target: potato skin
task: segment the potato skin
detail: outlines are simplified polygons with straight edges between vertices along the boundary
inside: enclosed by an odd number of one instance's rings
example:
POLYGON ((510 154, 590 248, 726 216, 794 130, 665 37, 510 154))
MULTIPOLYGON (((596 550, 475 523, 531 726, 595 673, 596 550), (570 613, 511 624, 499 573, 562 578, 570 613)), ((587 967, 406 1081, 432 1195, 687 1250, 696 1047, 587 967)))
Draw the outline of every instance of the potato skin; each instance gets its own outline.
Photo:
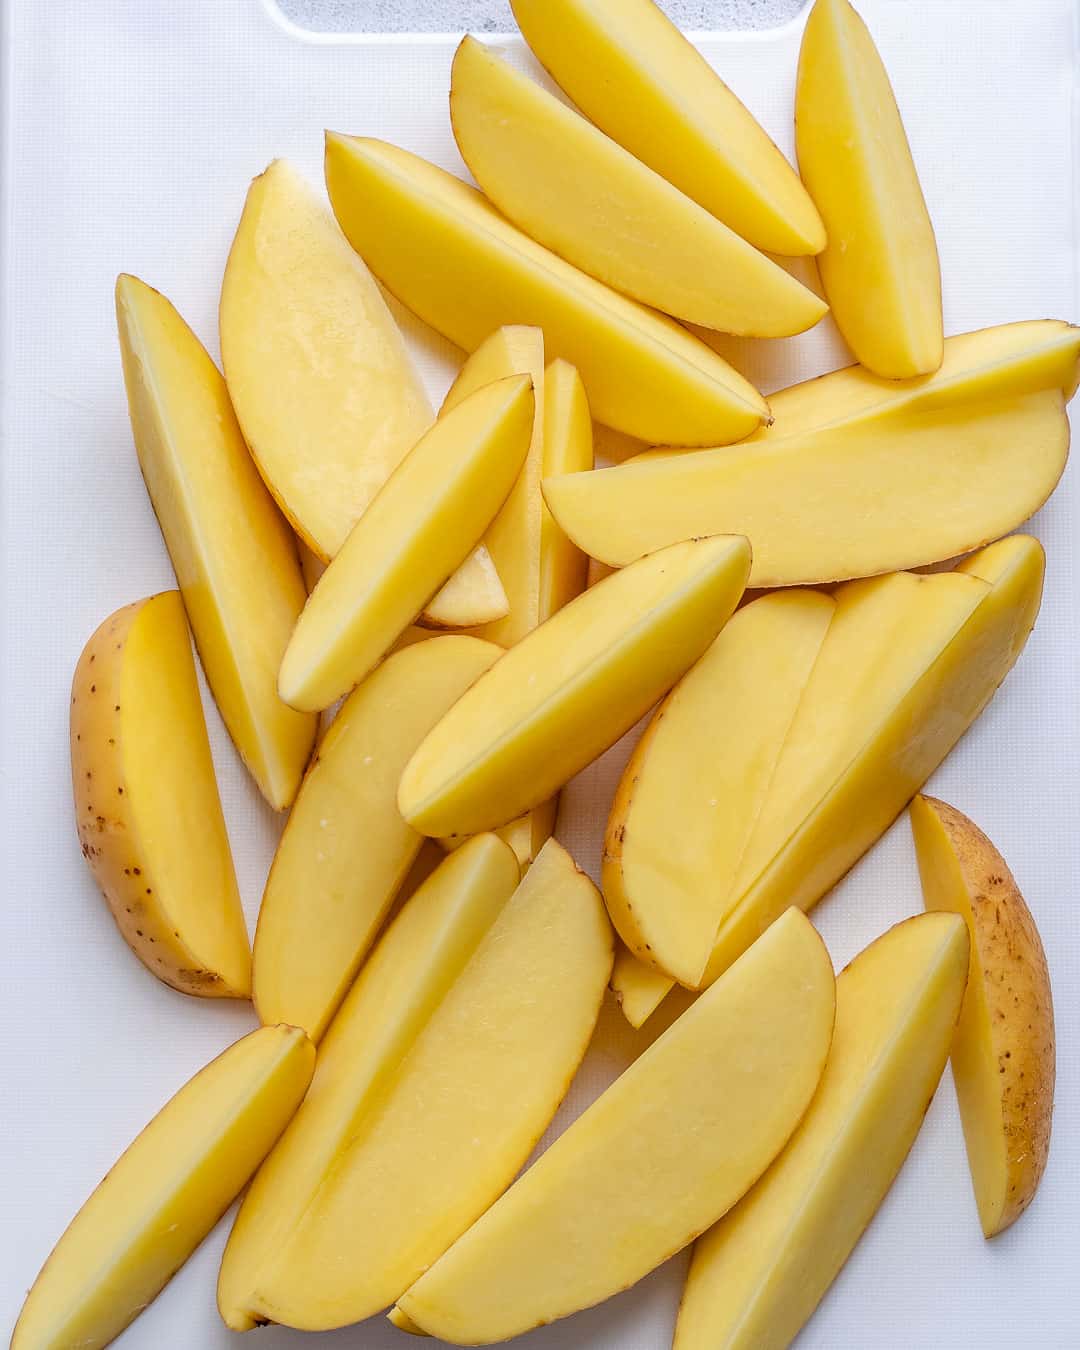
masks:
POLYGON ((156 897, 155 877, 140 846, 124 774, 122 755, 122 676, 125 643, 134 623, 147 605, 181 604, 178 593, 169 592, 122 607, 103 622, 87 642, 74 671, 70 709, 70 739, 73 797, 80 848, 124 939, 141 962, 159 979, 180 992, 205 997, 249 997, 247 989, 231 988, 221 974, 205 968, 178 933, 156 897))
POLYGON ((981 978, 989 1016, 992 1050, 1000 1078, 1000 1094, 1007 1159, 1006 1190, 1000 1214, 992 1225, 983 1224, 986 1237, 994 1236, 1016 1221, 1033 1199, 1047 1163, 1051 1133, 1056 1067, 1055 1028, 1050 980, 1044 950, 1035 922, 1003 857, 986 835, 960 811, 937 799, 923 796, 920 801, 938 817, 956 856, 970 896, 972 952, 971 979, 981 978))

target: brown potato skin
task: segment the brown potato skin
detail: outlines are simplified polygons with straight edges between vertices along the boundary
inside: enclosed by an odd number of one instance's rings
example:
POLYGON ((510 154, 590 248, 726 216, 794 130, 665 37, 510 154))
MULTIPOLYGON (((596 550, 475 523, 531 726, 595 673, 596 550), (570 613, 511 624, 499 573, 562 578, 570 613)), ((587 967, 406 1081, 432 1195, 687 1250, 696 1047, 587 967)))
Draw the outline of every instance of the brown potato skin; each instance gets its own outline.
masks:
POLYGON ((941 800, 924 796, 923 801, 935 812, 949 837, 968 888, 973 916, 972 976, 981 973, 990 1014, 992 1044, 1001 1077, 1002 1115, 1009 1162, 1006 1201, 999 1221, 988 1237, 996 1235, 1016 1221, 1033 1199, 1046 1166, 1050 1143, 1056 1070, 1055 1028, 1050 978, 1043 946, 1033 917, 1006 862, 989 838, 965 815, 941 800))

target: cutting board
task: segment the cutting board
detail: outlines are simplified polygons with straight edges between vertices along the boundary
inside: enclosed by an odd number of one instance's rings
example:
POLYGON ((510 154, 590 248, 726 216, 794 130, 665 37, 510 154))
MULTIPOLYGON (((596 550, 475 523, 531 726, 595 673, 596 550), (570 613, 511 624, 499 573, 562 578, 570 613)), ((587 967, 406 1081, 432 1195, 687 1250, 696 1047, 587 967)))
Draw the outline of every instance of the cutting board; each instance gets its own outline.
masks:
MULTIPOLYGON (((86 637, 114 607, 174 584, 131 446, 114 326, 111 289, 118 270, 132 271, 167 293, 216 355, 216 307, 221 273, 248 182, 273 156, 290 156, 318 183, 323 127, 391 139, 461 173, 445 109, 450 59, 457 37, 306 37, 259 0, 5 0, 2 22, 2 459, 0 484, 3 888, 0 1046, 5 1088, 0 1116, 0 1331, 13 1323, 25 1291, 66 1222, 129 1139, 192 1073, 255 1023, 251 1008, 186 1000, 150 978, 122 943, 82 862, 72 826, 66 716, 71 672, 86 637)), ((1080 1254, 1080 970, 1078 781, 1080 706, 1080 498, 1073 469, 1033 526, 1048 548, 1046 603, 1027 652, 990 709, 934 778, 932 790, 970 814, 1000 846, 1023 887, 1046 941, 1058 1012, 1059 1084, 1053 1148, 1041 1195, 1016 1227, 990 1245, 979 1235, 951 1081, 947 1074, 908 1162, 870 1229, 799 1341, 800 1350, 1065 1347, 1080 1346, 1080 1312, 1074 1297, 1080 1254)), ((1077 0, 861 0, 894 81, 940 242, 948 333, 1033 316, 1077 319, 1077 0)), ((922 905, 908 826, 903 819, 814 913, 838 968, 879 932, 922 905)), ((665 1350, 685 1264, 680 1257, 610 1304, 524 1338, 532 1350, 665 1350)), ((802 19, 778 31, 696 37, 704 53, 789 153, 793 88, 802 19)), ((234 1342, 215 1316, 214 1285, 226 1220, 121 1342, 134 1350, 218 1350, 234 1342)), ((208 718, 248 917, 252 924, 280 822, 256 798, 208 700, 208 718)), ((726 344, 725 349, 766 391, 847 361, 836 335, 825 324, 811 335, 774 344, 726 344)), ((602 822, 628 746, 620 745, 568 789, 559 833, 595 876, 602 822)), ((561 1129, 645 1044, 608 1005, 589 1058, 553 1128, 561 1129)), ((462 355, 398 311, 436 399, 462 355)), ((318 1343, 383 1350, 408 1344, 381 1318, 318 1343)), ((269 1328, 256 1334, 259 1350, 300 1345, 299 1333, 269 1328)), ((495 43, 537 75, 520 42, 506 36, 495 43)))

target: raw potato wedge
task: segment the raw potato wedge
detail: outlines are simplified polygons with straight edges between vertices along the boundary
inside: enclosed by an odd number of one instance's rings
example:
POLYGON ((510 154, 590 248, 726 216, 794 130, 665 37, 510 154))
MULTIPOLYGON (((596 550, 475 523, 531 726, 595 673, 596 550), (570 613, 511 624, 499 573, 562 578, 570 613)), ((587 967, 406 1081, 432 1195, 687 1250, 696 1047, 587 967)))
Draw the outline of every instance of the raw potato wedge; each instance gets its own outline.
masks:
POLYGON ((836 979, 836 1025, 825 1071, 813 1102, 787 1147, 746 1197, 695 1244, 673 1343, 678 1350, 786 1350, 834 1280, 887 1193, 913 1143, 942 1074, 957 1023, 967 975, 968 944, 964 927, 950 915, 921 915, 897 925, 864 950, 836 979))
POLYGON ((673 546, 609 577, 582 594, 510 649, 424 739, 403 772, 397 802, 406 821, 426 834, 437 836, 472 833, 504 824, 547 799, 630 728, 702 653, 738 604, 749 568, 750 550, 745 538, 717 537, 673 546))
POLYGON ((28 1296, 11 1340, 12 1350, 70 1350, 72 1346, 103 1347, 115 1339, 156 1296, 199 1245, 246 1184, 291 1117, 307 1089, 315 1063, 315 1049, 299 1029, 283 1027, 263 1027, 240 1040, 189 1081, 142 1131, 82 1207, 52 1252, 28 1296))
POLYGON ((684 1246, 725 1213, 759 1177, 788 1140, 810 1102, 825 1064, 834 1022, 835 990, 830 957, 810 923, 795 910, 785 914, 716 986, 692 1005, 547 1151, 398 1302, 406 1317, 428 1333, 459 1344, 490 1344, 567 1315, 627 1288, 684 1246))
POLYGON ((952 1051, 952 1065, 983 1236, 993 1237, 1016 1221, 1033 1199, 1046 1165, 1050 1145, 1056 1065, 1053 1003, 1046 958, 1035 922, 1006 863, 989 839, 965 816, 945 803, 922 795, 913 801, 910 812, 926 908, 955 912, 965 921, 972 942, 967 994, 952 1051))
POLYGON ((991 329, 948 340, 944 365, 936 375, 903 385, 888 384, 856 369, 838 372, 775 395, 776 421, 767 433, 735 447, 697 453, 653 452, 612 469, 546 479, 542 489, 552 513, 569 537, 593 557, 616 567, 676 540, 727 531, 747 534, 755 551, 749 584, 758 588, 834 581, 941 562, 1009 532, 1031 515, 1054 489, 1068 456, 1069 428, 1063 405, 1075 393, 1080 329, 1046 321, 991 329))
POLYGON ((508 615, 510 607, 505 588, 487 547, 481 544, 427 603, 416 623, 434 629, 465 629, 494 622, 508 615))
POLYGON ((513 11, 527 43, 551 75, 590 120, 622 146, 759 249, 790 255, 818 254, 827 243, 821 217, 792 167, 749 111, 652 0, 511 0, 513 11))
POLYGON ((207 997, 250 998, 252 957, 212 760, 182 599, 177 591, 169 591, 118 610, 90 638, 75 669, 70 710, 71 767, 77 830, 84 856, 126 941, 145 966, 162 981, 181 992, 207 997))
POLYGON ((223 378, 188 326, 164 297, 133 277, 121 275, 116 284, 116 309, 129 411, 139 463, 177 577, 206 676, 231 738, 265 798, 278 811, 291 805, 314 742, 317 719, 289 708, 277 694, 277 668, 306 595, 293 538, 258 474, 240 432, 223 378))
POLYGON ((273 1262, 281 1245, 289 1240, 332 1166, 356 1137, 394 1071, 430 1021, 519 883, 519 867, 508 846, 491 834, 474 837, 436 869, 405 904, 365 964, 321 1044, 312 1090, 245 1195, 224 1254, 218 1285, 218 1305, 226 1325, 238 1332, 258 1324, 250 1305, 265 1267, 273 1262))
POLYGON ((530 377, 518 374, 480 389, 433 425, 384 484, 318 582, 302 612, 282 660, 278 690, 289 705, 313 712, 328 707, 362 680, 386 654, 429 599, 471 552, 513 488, 529 447, 535 403, 530 377))
POLYGON ((464 38, 453 61, 450 106, 453 133, 465 163, 488 198, 526 234, 613 289, 682 320, 742 336, 777 337, 806 331, 827 312, 827 305, 790 274, 559 100, 472 38, 464 38))
POLYGON ((673 322, 612 291, 517 231, 477 190, 419 157, 380 141, 327 133, 326 176, 331 202, 346 237, 388 289, 418 316, 449 339, 471 352, 499 326, 513 321, 542 328, 550 357, 565 358, 581 372, 595 418, 640 439, 684 445, 727 443, 750 434, 769 414, 765 401, 750 384, 704 344, 673 322))
POLYGON ((256 1008, 263 1023, 284 1021, 303 1027, 314 1040, 319 1040, 357 972, 424 840, 401 818, 395 801, 401 772, 415 748, 448 707, 502 654, 497 646, 465 635, 450 635, 410 644, 389 657, 346 700, 323 739, 280 840, 263 897, 254 946, 253 984, 256 1008))
POLYGON ((809 590, 766 594, 736 613, 701 659, 684 676, 660 706, 626 766, 608 821, 603 852, 602 887, 611 919, 626 946, 639 959, 689 987, 697 986, 707 965, 724 906, 766 799, 807 683, 833 618, 833 599, 809 590), (701 753, 699 747, 722 747, 722 751, 701 753))
MULTIPOLYGON (((785 801, 806 803, 807 812, 800 821, 795 810, 776 817, 795 826, 786 839, 780 831, 764 870, 752 878, 749 852, 743 863, 746 888, 720 925, 705 980, 716 978, 788 904, 809 909, 837 882, 889 826, 988 703, 1022 651, 1040 606, 1045 559, 1038 541, 1023 535, 1006 538, 965 560, 953 573, 921 580, 958 582, 964 576, 978 583, 979 598, 968 618, 949 635, 950 620, 942 611, 936 620, 942 639, 938 650, 926 647, 924 663, 909 663, 910 684, 890 679, 894 691, 887 703, 873 688, 872 678, 865 681, 863 696, 881 708, 876 723, 868 719, 846 742, 852 756, 846 765, 837 764, 838 776, 809 790, 794 776, 786 778, 785 801)), ((816 780, 811 727, 799 739, 807 749, 805 764, 816 780)), ((829 711, 822 728, 848 725, 843 709, 829 711)), ((894 646, 897 651, 916 637, 909 626, 894 646)), ((831 639, 826 639, 820 660, 825 661, 831 639)), ((856 711, 850 699, 846 714, 856 711)))
POLYGON ((641 961, 621 942, 617 949, 610 987, 625 1018, 634 1029, 640 1029, 674 987, 675 981, 656 968, 641 961))
POLYGON ((940 265, 934 233, 902 121, 886 70, 865 24, 847 0, 815 0, 803 34, 796 91, 795 124, 800 173, 824 221, 828 242, 818 259, 819 272, 837 324, 859 362, 875 374, 896 380, 935 371, 942 362, 943 332, 940 265))
POLYGON ((353 1323, 392 1304, 509 1185, 548 1125, 586 1049, 599 1011, 612 962, 612 936, 598 891, 554 840, 547 844, 413 1044, 365 1127, 347 1141, 297 1225, 262 1272, 251 1304, 256 1315, 305 1329, 322 1329, 353 1323))

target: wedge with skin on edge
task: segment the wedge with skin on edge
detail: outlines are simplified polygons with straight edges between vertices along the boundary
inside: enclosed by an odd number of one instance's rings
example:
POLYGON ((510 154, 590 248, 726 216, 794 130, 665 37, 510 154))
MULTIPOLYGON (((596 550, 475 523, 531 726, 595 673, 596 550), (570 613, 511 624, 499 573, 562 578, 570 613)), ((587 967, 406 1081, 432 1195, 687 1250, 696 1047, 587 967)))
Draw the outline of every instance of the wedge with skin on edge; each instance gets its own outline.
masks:
POLYGON ((769 417, 767 405, 754 388, 709 348, 673 322, 620 295, 558 258, 511 225, 472 187, 420 158, 383 142, 326 133, 326 178, 331 201, 346 237, 388 289, 425 322, 470 352, 497 328, 509 322, 533 325, 543 329, 549 358, 563 357, 580 370, 595 418, 647 441, 687 445, 726 443, 747 435, 769 417))
POLYGON ((169 591, 118 610, 97 629, 85 647, 75 671, 70 708, 71 768, 77 831, 84 856, 126 941, 150 972, 180 992, 207 997, 251 997, 250 947, 217 785, 182 600, 178 592, 169 591))
POLYGON ((691 988, 700 982, 742 858, 766 799, 807 683, 833 618, 834 600, 812 591, 790 591, 767 595, 738 610, 711 646, 663 701, 627 763, 608 820, 603 850, 602 887, 608 912, 623 941, 638 959, 691 988))
POLYGON ((295 795, 315 738, 316 719, 289 708, 277 695, 276 672, 306 593, 293 538, 256 470, 243 439, 221 374, 182 318, 164 297, 132 276, 120 276, 116 285, 116 310, 129 411, 139 463, 175 571, 208 683, 236 747, 266 800, 277 810, 286 809, 295 795))
POLYGON ((826 242, 822 219, 795 171, 753 116, 653 0, 510 0, 514 15, 533 53, 586 116, 613 139, 758 248, 787 255, 819 254, 826 242))
POLYGON ((1046 958, 1035 922, 1004 859, 985 834, 956 809, 931 797, 919 796, 911 804, 910 815, 927 911, 950 911, 963 919, 972 942, 967 994, 950 1056, 983 1236, 991 1238, 1015 1222, 1033 1199, 1046 1166, 1050 1143, 1056 1070, 1054 1009, 1046 958))
POLYGON ((264 891, 254 945, 253 980, 255 1006, 263 1022, 286 1021, 303 1027, 315 1041, 320 1039, 371 945, 424 840, 398 813, 396 798, 401 771, 418 744, 450 705, 502 654, 496 646, 466 635, 447 635, 411 644, 390 656, 345 701, 322 741, 281 837, 264 891))
POLYGON ((787 1141, 812 1098, 827 1058, 836 996, 831 962, 821 940, 803 915, 792 910, 715 987, 697 1001, 587 1109, 547 1151, 398 1302, 405 1315, 426 1332, 457 1343, 488 1345, 590 1306, 630 1286, 683 1247, 725 1213, 759 1177, 787 1141), (492 1289, 491 1271, 498 1269, 498 1289, 492 1289))
POLYGON ((809 910, 885 831, 982 711, 1018 658, 1034 623, 1041 600, 1044 566, 1043 549, 1033 537, 1018 535, 999 541, 962 562, 954 571, 981 580, 986 587, 969 618, 915 677, 866 737, 852 759, 749 886, 721 925, 705 979, 715 979, 789 903, 809 910))
POLYGON ((621 942, 617 950, 611 981, 611 989, 627 1022, 636 1030, 642 1027, 675 986, 675 981, 655 968, 642 962, 621 942))
POLYGON ((547 799, 630 728, 702 653, 732 613, 742 593, 750 559, 749 542, 736 536, 694 540, 654 554, 591 587, 518 643, 453 708, 425 738, 402 773, 397 802, 404 818, 421 831, 436 836, 470 833, 504 824, 547 799))
POLYGON ((950 915, 919 915, 895 926, 864 950, 836 979, 836 1023, 829 1056, 817 1094, 788 1145, 752 1191, 696 1244, 682 1299, 673 1350, 786 1350, 823 1297, 882 1202, 912 1146, 941 1077, 955 1031, 967 976, 968 942, 963 926, 950 915))
POLYGON ((323 1329, 352 1323, 390 1306, 509 1185, 549 1123, 589 1043, 611 969, 612 937, 599 893, 557 841, 549 841, 415 1041, 378 1106, 336 1160, 300 1221, 260 1277, 251 1306, 259 1316, 306 1329, 323 1329))
POLYGON ((775 337, 806 331, 827 312, 827 304, 789 273, 570 108, 469 36, 459 45, 452 67, 450 110, 454 136, 465 163, 487 197, 525 233, 613 289, 675 317, 716 330, 748 336, 775 337))
POLYGON ((249 1306, 263 1268, 275 1259, 279 1246, 289 1240, 328 1172, 362 1127, 399 1063, 431 1019, 516 888, 519 878, 518 865, 509 848, 493 835, 481 835, 444 860, 401 909, 363 967, 320 1046, 317 1068, 308 1096, 248 1190, 230 1234, 218 1282, 218 1305, 225 1324, 235 1331, 247 1331, 258 1323, 249 1306))
POLYGON ((279 674, 279 693, 292 706, 313 711, 329 706, 363 680, 420 612, 424 603, 471 552, 509 494, 525 459, 534 418, 534 399, 530 377, 521 374, 487 385, 439 419, 391 474, 316 585, 301 614, 285 652, 279 674))
POLYGON ((77 1214, 47 1260, 27 1298, 12 1336, 12 1350, 69 1350, 73 1346, 105 1346, 115 1339, 161 1291, 226 1211, 275 1142, 305 1094, 315 1064, 315 1049, 299 1029, 281 1026, 260 1028, 237 1042, 183 1086, 127 1149, 77 1214))
POLYGON ((799 171, 824 221, 828 242, 818 258, 818 270, 838 327, 860 363, 883 378, 901 379, 933 371, 941 364, 943 336, 941 277, 936 239, 888 74, 866 25, 847 0, 816 0, 809 14, 802 40, 796 89, 795 126, 799 171))

